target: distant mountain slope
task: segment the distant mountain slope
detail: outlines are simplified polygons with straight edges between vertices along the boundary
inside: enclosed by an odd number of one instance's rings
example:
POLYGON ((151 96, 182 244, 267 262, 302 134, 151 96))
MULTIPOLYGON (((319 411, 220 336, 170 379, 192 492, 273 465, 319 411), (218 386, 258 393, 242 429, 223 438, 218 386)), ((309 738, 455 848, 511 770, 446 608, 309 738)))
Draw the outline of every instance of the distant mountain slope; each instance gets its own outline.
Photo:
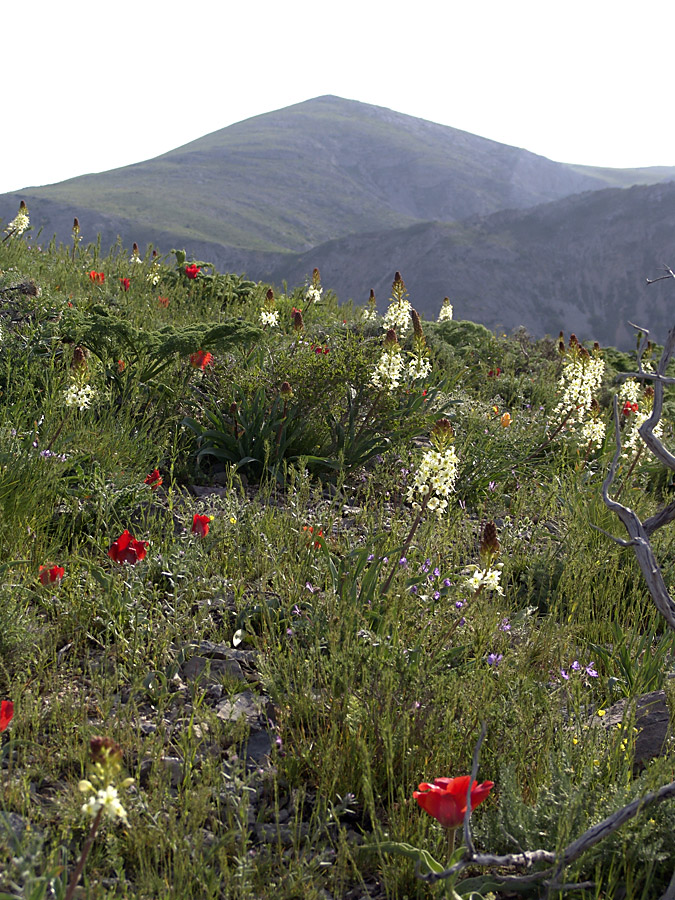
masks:
POLYGON ((327 95, 237 123, 149 161, 95 175, 86 175, 57 184, 0 196, 0 217, 14 216, 17 198, 24 198, 48 236, 55 232, 61 240, 69 239, 72 209, 77 209, 85 234, 95 238, 97 224, 104 221, 106 233, 120 234, 126 244, 148 240, 166 250, 172 245, 185 245, 190 252, 206 243, 222 246, 221 258, 242 259, 241 251, 300 252, 325 241, 355 233, 405 227, 419 221, 456 221, 505 209, 520 209, 589 189, 659 180, 675 170, 600 170, 556 163, 532 153, 379 107, 327 95))
POLYGON ((414 306, 428 318, 435 318, 445 295, 452 299, 456 316, 508 331, 524 324, 534 335, 575 331, 580 339, 596 339, 606 345, 633 347, 633 332, 627 324, 629 320, 652 329, 654 339, 661 342, 675 322, 675 282, 669 280, 647 287, 645 278, 660 275, 662 264, 675 265, 675 182, 666 184, 590 192, 521 211, 508 211, 458 224, 425 223, 394 231, 356 235, 327 243, 293 259, 287 258, 263 275, 274 282, 298 283, 315 265, 320 268, 324 284, 336 290, 340 298, 365 303, 371 286, 377 295, 381 313, 385 308, 394 271, 401 270, 414 306))

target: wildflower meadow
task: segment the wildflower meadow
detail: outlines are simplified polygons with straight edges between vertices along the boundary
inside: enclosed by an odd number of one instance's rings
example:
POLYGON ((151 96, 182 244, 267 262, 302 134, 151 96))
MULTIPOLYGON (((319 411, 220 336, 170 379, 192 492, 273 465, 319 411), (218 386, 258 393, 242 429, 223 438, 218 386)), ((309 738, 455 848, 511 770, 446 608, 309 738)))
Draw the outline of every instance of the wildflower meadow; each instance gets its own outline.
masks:
POLYGON ((638 335, 633 354, 598 346, 591 335, 495 335, 477 323, 453 319, 452 286, 438 300, 438 320, 422 321, 401 272, 392 273, 391 297, 377 299, 365 283, 362 303, 340 303, 316 268, 294 289, 253 282, 177 251, 103 250, 74 220, 72 246, 48 242, 23 208, 3 229, 0 244, 0 899, 163 898, 194 900, 573 897, 675 898, 675 754, 671 736, 675 696, 673 573, 673 415, 667 335, 638 335))

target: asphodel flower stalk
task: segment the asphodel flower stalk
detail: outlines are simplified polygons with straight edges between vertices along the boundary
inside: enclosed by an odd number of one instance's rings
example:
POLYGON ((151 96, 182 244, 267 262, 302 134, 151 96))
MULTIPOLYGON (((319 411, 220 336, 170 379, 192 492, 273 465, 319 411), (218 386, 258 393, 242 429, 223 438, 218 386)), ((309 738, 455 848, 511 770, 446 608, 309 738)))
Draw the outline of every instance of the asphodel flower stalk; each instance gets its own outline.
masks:
POLYGON ((383 328, 386 332, 390 329, 395 329, 403 338, 410 329, 411 321, 411 305, 407 298, 407 289, 399 271, 397 271, 392 286, 392 294, 389 306, 383 320, 383 328))
MULTIPOLYGON (((400 556, 405 557, 417 529, 427 509, 435 511, 439 518, 447 507, 447 499, 454 490, 458 468, 458 459, 453 445, 454 433, 448 418, 440 418, 435 424, 430 433, 432 449, 425 451, 407 493, 407 498, 416 514, 408 535, 404 543, 400 556)), ((386 593, 398 568, 396 562, 382 589, 382 594, 386 593)))

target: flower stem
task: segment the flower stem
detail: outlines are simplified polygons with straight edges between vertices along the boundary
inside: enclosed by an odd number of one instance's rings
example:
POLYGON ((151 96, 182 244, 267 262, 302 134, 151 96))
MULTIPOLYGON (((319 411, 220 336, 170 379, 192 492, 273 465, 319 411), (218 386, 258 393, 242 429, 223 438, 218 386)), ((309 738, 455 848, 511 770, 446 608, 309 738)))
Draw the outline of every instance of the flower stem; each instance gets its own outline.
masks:
POLYGON ((76 868, 71 878, 64 900, 72 900, 72 899, 81 876, 99 826, 103 810, 103 805, 97 811, 84 845, 76 868))
POLYGON ((452 859, 455 847, 455 839, 457 828, 447 828, 448 848, 448 860, 452 859))
MULTIPOLYGON (((428 502, 431 496, 431 492, 428 492, 424 498, 420 509, 408 535, 400 553, 400 557, 405 557, 413 537, 420 523, 428 502)), ((387 592, 391 584, 393 577, 399 566, 398 560, 395 560, 393 567, 385 583, 382 588, 381 593, 384 596, 387 592)))

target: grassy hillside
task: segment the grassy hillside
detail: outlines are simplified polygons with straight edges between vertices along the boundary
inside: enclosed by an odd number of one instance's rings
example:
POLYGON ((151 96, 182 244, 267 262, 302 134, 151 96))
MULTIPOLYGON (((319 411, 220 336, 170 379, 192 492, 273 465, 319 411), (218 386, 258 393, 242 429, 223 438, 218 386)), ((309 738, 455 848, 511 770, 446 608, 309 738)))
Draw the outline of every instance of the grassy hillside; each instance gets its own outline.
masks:
MULTIPOLYGON (((40 250, 16 233, 0 243, 0 878, 0 893, 14 899, 70 898, 81 872, 80 896, 240 900, 432 898, 447 895, 448 882, 433 886, 416 875, 415 856, 447 865, 461 788, 433 808, 428 785, 435 779, 468 776, 483 725, 472 830, 477 849, 503 855, 543 848, 557 865, 550 898, 658 898, 671 880, 675 847, 674 801, 654 802, 562 867, 560 851, 605 817, 667 784, 674 793, 672 742, 645 747, 645 720, 635 718, 635 702, 652 691, 664 737, 673 698, 674 640, 649 595, 632 550, 609 539, 624 532, 602 500, 602 484, 615 448, 610 409, 618 371, 631 371, 636 359, 613 350, 583 350, 578 343, 499 337, 473 321, 413 322, 400 279, 391 288, 398 300, 384 322, 314 286, 281 293, 179 256, 172 265, 86 244, 40 250)), ((637 382, 621 389, 621 455, 612 492, 644 519, 671 500, 672 479, 646 450, 635 427, 649 412, 651 397, 637 382)), ((508 866, 473 864, 454 884, 463 899, 540 895, 548 863, 534 862, 525 882, 515 862, 508 866)), ((672 568, 673 547, 666 528, 651 538, 665 573, 672 568)))

